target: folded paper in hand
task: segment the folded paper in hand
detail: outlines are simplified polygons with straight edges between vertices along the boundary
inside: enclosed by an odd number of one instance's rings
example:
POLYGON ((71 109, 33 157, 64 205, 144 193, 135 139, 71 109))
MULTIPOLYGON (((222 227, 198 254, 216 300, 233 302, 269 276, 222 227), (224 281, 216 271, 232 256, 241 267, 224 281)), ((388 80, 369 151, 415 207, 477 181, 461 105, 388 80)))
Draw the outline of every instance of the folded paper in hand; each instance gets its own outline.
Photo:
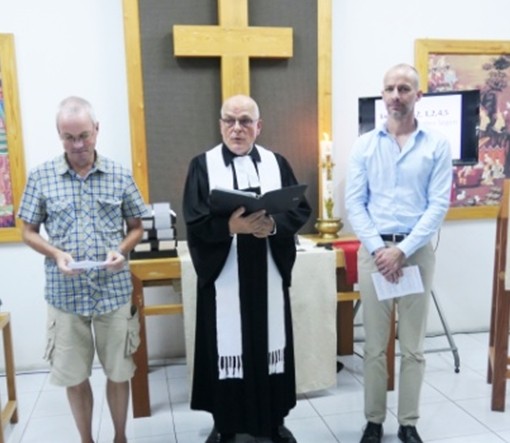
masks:
POLYGON ((390 282, 378 272, 372 273, 372 277, 378 300, 386 300, 412 294, 421 294, 424 292, 424 288, 419 268, 417 265, 402 267, 403 274, 395 284, 390 282))
POLYGON ((260 210, 264 210, 269 214, 275 214, 287 211, 296 208, 301 200, 307 185, 299 184, 281 188, 267 192, 261 195, 251 192, 220 188, 211 189, 209 202, 211 210, 215 214, 228 216, 237 209, 242 206, 246 209, 246 215, 260 210))
POLYGON ((103 262, 98 261, 85 260, 81 261, 73 261, 68 263, 68 267, 71 269, 80 270, 85 270, 97 268, 102 268, 106 266, 106 261, 101 261, 103 262))

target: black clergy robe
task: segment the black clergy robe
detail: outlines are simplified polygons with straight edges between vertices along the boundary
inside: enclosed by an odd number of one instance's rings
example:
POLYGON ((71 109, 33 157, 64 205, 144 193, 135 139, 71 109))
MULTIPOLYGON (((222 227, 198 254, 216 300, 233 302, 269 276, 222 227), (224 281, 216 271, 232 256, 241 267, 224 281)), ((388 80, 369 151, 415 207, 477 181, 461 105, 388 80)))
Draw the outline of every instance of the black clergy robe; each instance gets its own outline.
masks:
MULTIPOLYGON (((283 423, 283 419, 296 404, 295 370, 289 289, 291 282, 291 272, 296 256, 295 235, 307 220, 312 210, 304 197, 295 210, 273 215, 277 228, 276 234, 268 237, 268 241, 249 235, 237 235, 238 264, 244 377, 240 379, 218 379, 216 324, 215 282, 222 269, 230 249, 232 237, 229 233, 228 217, 212 215, 208 205, 209 187, 206 157, 204 153, 191 160, 184 192, 183 212, 187 228, 188 247, 197 275, 197 295, 195 349, 191 404, 191 408, 211 412, 219 432, 232 433, 248 433, 254 436, 270 436, 272 429, 283 423), (284 355, 284 373, 269 375, 268 366, 267 285, 267 243, 283 282, 284 312, 286 343, 284 355)), ((281 176, 282 186, 295 185, 297 181, 289 164, 281 155, 275 154, 281 176)))

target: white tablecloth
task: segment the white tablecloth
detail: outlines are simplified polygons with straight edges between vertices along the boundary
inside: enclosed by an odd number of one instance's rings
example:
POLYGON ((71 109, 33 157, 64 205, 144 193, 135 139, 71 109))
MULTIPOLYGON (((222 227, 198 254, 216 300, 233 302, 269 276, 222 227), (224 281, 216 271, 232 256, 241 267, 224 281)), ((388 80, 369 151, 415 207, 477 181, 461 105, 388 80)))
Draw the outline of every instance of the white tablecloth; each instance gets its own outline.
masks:
MULTIPOLYGON (((329 388, 336 383, 336 253, 322 248, 313 248, 306 251, 299 251, 292 275, 292 285, 290 293, 293 320, 294 342, 295 349, 297 394, 329 388)), ((196 277, 186 245, 183 241, 179 246, 179 254, 181 261, 182 292, 184 315, 185 343, 188 367, 190 371, 193 365, 196 303, 196 277)))

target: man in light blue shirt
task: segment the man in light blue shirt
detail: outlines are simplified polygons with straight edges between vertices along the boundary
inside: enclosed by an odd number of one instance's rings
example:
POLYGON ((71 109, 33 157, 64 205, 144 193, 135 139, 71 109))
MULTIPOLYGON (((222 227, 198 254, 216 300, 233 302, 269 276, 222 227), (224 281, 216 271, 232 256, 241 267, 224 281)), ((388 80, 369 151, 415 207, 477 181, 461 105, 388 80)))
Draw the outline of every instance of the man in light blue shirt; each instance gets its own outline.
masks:
POLYGON ((402 276, 404 266, 418 265, 424 287, 424 293, 409 295, 395 299, 399 321, 399 339, 402 355, 400 373, 398 416, 399 426, 398 437, 405 443, 422 443, 415 426, 419 416, 419 398, 425 367, 423 348, 435 261, 434 252, 430 242, 431 238, 438 230, 448 209, 452 175, 452 163, 449 143, 445 137, 420 125, 414 114, 415 103, 422 97, 418 74, 412 66, 400 64, 393 67, 385 74, 382 96, 389 115, 385 124, 359 137, 353 148, 349 164, 346 186, 346 207, 349 220, 362 245, 358 254, 358 270, 365 334, 364 362, 365 414, 368 422, 360 443, 380 443, 383 433, 382 425, 386 416, 386 390, 387 382, 386 349, 390 333, 393 300, 378 301, 371 276, 375 272, 380 272, 388 282, 397 283, 402 276))

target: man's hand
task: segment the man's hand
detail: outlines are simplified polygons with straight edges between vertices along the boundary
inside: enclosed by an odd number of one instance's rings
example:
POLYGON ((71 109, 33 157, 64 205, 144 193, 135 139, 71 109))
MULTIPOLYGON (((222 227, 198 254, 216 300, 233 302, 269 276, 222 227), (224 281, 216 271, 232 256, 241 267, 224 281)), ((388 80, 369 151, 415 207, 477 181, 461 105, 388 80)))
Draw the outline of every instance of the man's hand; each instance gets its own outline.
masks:
POLYGON ((405 255, 400 249, 395 246, 389 246, 391 247, 381 248, 373 252, 374 254, 375 263, 379 272, 391 283, 398 283, 398 281, 403 274, 402 267, 405 260, 405 255))
POLYGON ((258 238, 263 238, 267 237, 275 231, 275 222, 273 218, 269 215, 265 215, 262 221, 262 227, 257 231, 253 233, 254 236, 258 238))
POLYGON ((118 271, 122 269, 126 260, 125 256, 119 251, 108 251, 105 263, 105 268, 108 270, 114 271, 118 271))
POLYGON ((60 271, 64 274, 70 276, 76 275, 82 272, 82 270, 73 269, 69 268, 68 264, 74 261, 73 257, 69 253, 59 250, 54 253, 54 258, 57 265, 60 271))
POLYGON ((68 264, 74 261, 72 255, 55 247, 40 235, 40 225, 23 222, 22 234, 24 242, 29 246, 41 254, 54 260, 59 270, 66 275, 71 276, 79 274, 84 271, 69 268, 68 264))
POLYGON ((242 207, 233 212, 229 220, 229 229, 231 234, 251 234, 258 238, 265 238, 274 231, 274 220, 262 210, 258 211, 247 216, 243 216, 246 210, 242 207))

